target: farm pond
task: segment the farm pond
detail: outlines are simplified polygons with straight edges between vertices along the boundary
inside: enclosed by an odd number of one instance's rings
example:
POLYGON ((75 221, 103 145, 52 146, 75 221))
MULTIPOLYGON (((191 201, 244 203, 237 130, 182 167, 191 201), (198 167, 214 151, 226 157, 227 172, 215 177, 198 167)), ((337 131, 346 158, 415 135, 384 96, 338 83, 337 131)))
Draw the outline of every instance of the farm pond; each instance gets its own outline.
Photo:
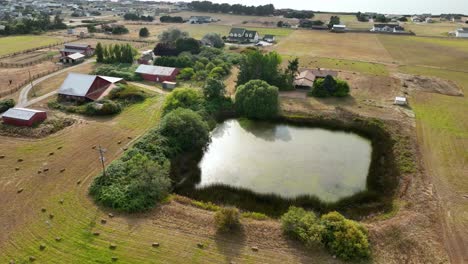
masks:
POLYGON ((230 188, 246 190, 262 195, 273 195, 288 199, 292 199, 302 196, 314 196, 325 202, 334 202, 362 191, 366 190, 366 182, 371 162, 372 144, 370 140, 350 132, 338 131, 287 124, 252 121, 245 119, 231 119, 219 124, 211 133, 211 140, 198 163, 199 174, 193 182, 193 190, 201 190, 218 186, 226 186, 230 188))

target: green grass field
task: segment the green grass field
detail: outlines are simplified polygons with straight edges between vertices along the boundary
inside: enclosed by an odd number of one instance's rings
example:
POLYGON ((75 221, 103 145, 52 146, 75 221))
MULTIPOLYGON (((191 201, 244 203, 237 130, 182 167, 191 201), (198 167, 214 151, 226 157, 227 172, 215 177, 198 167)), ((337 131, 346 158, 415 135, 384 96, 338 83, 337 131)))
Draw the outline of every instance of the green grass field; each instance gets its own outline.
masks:
POLYGON ((0 56, 29 49, 38 47, 52 44, 57 43, 61 41, 61 39, 47 36, 34 36, 20 36, 0 37, 0 56))

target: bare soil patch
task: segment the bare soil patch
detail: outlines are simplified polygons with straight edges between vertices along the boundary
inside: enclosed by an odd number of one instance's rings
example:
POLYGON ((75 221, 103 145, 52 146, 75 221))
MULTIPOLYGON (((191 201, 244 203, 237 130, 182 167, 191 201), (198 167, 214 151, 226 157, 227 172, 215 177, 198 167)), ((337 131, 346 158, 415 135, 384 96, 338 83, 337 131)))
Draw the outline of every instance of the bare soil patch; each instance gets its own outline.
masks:
POLYGON ((462 96, 464 95, 461 88, 454 82, 449 80, 444 80, 440 78, 424 76, 397 73, 393 75, 400 79, 405 90, 414 91, 420 91, 424 92, 435 93, 452 96, 462 96))

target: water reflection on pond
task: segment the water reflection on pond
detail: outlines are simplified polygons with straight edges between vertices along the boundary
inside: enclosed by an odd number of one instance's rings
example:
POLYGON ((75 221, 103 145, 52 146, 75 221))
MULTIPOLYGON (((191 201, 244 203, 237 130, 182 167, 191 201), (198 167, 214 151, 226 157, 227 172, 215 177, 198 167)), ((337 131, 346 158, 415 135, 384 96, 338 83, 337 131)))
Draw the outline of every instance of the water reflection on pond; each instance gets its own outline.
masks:
POLYGON ((369 140, 352 133, 315 128, 300 127, 284 124, 276 124, 232 119, 218 125, 212 133, 212 140, 199 164, 201 171, 201 180, 195 187, 200 188, 216 184, 221 184, 248 189, 260 194, 277 194, 285 198, 292 198, 302 195, 313 195, 323 200, 332 202, 366 189, 366 180, 371 160, 371 144, 369 140))

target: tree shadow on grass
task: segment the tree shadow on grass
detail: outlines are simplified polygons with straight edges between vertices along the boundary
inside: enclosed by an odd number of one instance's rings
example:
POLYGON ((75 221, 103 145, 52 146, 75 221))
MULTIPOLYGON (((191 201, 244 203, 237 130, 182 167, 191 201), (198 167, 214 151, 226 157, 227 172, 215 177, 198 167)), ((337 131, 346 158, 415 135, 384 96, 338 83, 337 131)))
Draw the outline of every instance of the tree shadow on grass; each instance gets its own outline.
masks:
POLYGON ((241 256, 243 248, 245 247, 246 238, 244 229, 241 226, 240 228, 232 231, 225 232, 217 231, 214 239, 215 239, 216 246, 218 250, 225 258, 226 263, 239 262, 235 260, 241 256))

